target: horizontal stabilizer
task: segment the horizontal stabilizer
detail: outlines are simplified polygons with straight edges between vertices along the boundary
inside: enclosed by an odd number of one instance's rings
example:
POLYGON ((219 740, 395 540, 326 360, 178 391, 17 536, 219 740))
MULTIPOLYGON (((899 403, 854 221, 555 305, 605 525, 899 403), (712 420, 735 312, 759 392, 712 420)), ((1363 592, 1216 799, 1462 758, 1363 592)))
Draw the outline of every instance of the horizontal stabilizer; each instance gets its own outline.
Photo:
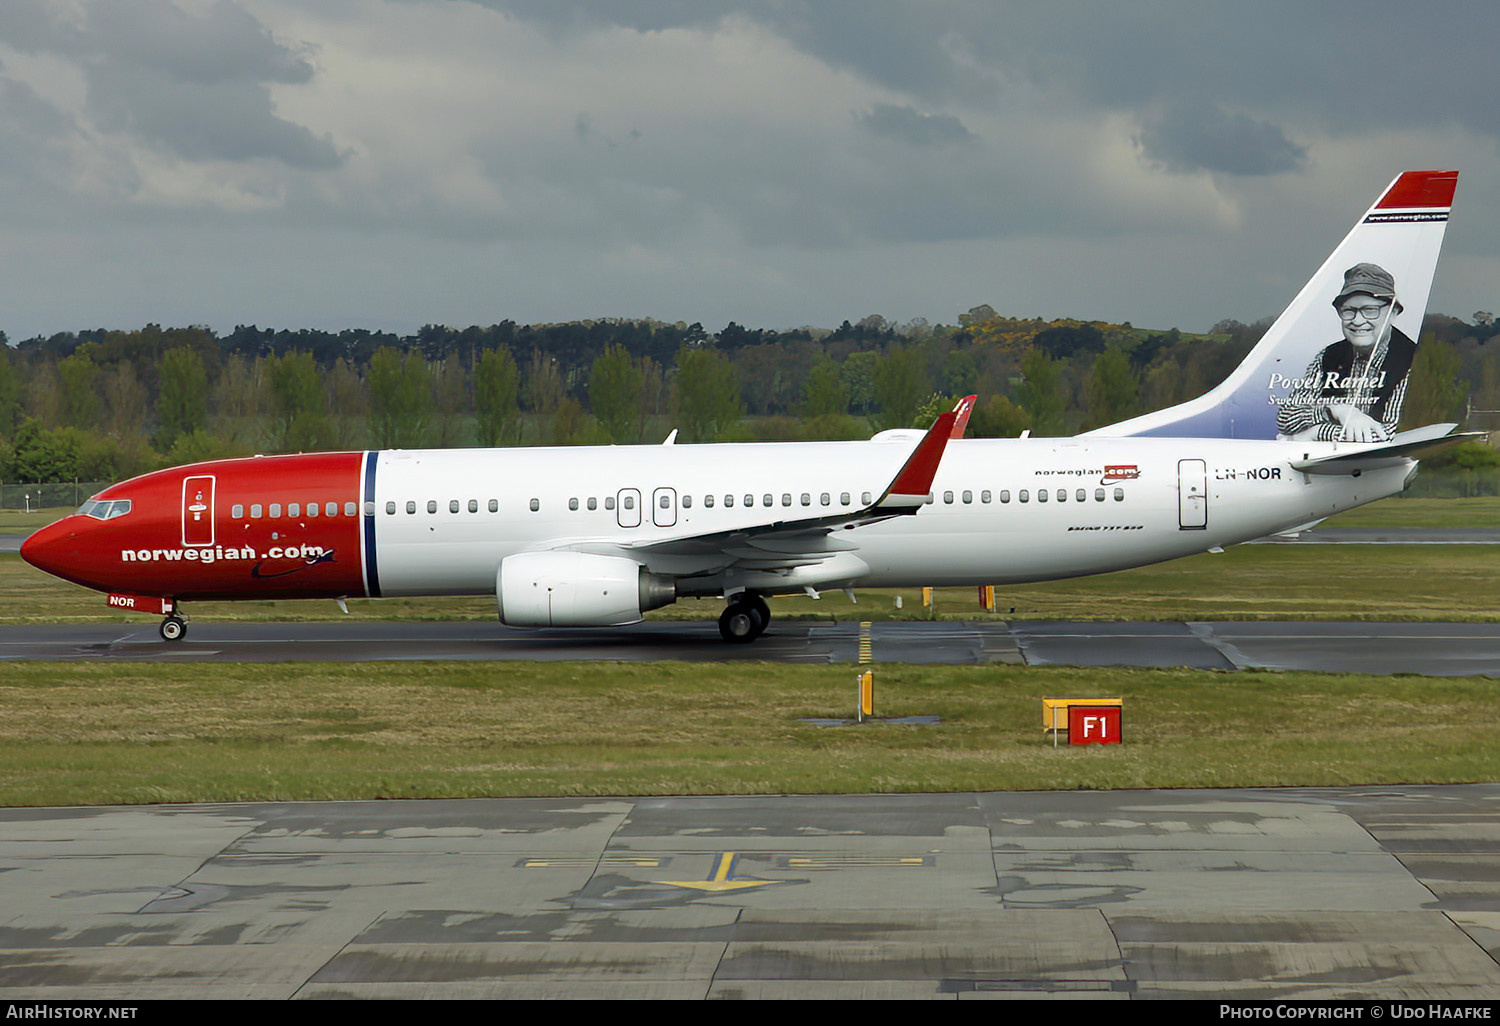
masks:
POLYGON ((1488 439, 1486 432, 1455 432, 1456 423, 1431 425, 1399 433, 1388 443, 1369 446, 1323 456, 1291 461, 1291 467, 1300 472, 1314 474, 1348 474, 1391 466, 1420 454, 1439 450, 1467 441, 1488 439))

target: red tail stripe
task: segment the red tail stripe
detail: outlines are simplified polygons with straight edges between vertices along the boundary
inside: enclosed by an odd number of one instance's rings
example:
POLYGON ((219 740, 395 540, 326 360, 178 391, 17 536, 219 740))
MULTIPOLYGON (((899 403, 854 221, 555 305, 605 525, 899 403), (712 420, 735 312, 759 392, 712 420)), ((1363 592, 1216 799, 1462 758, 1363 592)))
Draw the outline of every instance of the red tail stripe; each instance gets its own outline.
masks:
POLYGON ((1377 209, 1399 208, 1403 209, 1422 208, 1450 208, 1455 193, 1458 171, 1414 171, 1403 173, 1390 188, 1377 205, 1377 209))

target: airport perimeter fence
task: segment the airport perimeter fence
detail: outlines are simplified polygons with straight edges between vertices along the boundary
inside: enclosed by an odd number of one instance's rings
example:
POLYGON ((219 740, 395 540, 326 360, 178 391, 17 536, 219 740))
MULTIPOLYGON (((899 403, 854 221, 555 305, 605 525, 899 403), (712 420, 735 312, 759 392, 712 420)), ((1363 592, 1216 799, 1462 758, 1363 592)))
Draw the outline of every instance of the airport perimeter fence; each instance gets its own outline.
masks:
POLYGON ((35 483, 0 482, 0 508, 16 510, 32 510, 61 507, 75 508, 91 496, 108 486, 111 482, 75 482, 35 483))
POLYGON ((1490 496, 1500 496, 1500 469, 1492 468, 1465 470, 1449 467, 1431 468, 1423 466, 1402 497, 1414 498, 1456 498, 1490 496))

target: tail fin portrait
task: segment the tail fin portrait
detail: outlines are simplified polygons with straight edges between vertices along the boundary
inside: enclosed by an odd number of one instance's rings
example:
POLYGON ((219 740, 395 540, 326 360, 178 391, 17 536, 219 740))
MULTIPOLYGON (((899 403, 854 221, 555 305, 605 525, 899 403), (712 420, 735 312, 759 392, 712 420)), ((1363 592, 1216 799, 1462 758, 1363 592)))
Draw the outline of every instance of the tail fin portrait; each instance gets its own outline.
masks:
POLYGON ((1210 392, 1185 403, 1101 428, 1087 434, 1106 437, 1144 436, 1385 442, 1394 437, 1458 177, 1457 171, 1410 171, 1394 180, 1229 377, 1210 392))

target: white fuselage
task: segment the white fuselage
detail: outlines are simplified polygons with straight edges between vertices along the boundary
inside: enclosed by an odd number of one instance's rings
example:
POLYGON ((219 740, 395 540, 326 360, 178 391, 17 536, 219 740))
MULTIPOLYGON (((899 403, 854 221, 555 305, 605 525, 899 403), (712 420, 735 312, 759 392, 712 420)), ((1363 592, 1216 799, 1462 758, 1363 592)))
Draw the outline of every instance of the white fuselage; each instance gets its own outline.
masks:
MULTIPOLYGON (((655 572, 677 576, 679 594, 723 594, 742 588, 785 594, 811 587, 1005 584, 1095 574, 1156 562, 1274 534, 1401 491, 1414 462, 1359 474, 1306 474, 1292 469, 1289 461, 1336 451, 1335 443, 1208 439, 1087 437, 1062 439, 955 440, 951 442, 932 486, 932 500, 916 513, 828 533, 828 558, 800 567, 758 571, 732 538, 712 554, 634 555, 655 572)), ((685 445, 380 452, 375 480, 375 539, 381 595, 494 593, 497 567, 506 556, 547 548, 639 554, 655 543, 851 511, 868 505, 910 454, 915 436, 856 442, 685 445)))

